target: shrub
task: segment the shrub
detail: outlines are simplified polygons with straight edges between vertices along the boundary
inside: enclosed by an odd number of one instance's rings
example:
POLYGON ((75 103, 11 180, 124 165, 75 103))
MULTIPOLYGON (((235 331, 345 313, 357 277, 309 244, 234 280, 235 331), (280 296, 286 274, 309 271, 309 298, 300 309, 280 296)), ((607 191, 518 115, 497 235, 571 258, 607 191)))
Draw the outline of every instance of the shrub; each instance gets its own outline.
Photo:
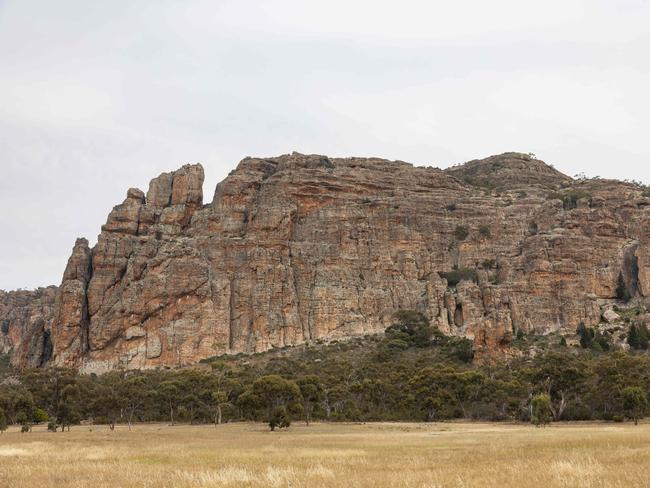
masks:
POLYGON ((611 348, 611 338, 608 333, 604 334, 593 328, 585 326, 585 324, 581 322, 578 326, 576 332, 580 339, 580 346, 584 349, 591 349, 598 352, 609 351, 611 348))
POLYGON ((632 323, 628 332, 627 337, 627 341, 632 349, 641 350, 647 350, 650 342, 650 333, 646 325, 642 324, 638 326, 632 323))
POLYGON ((628 416, 634 420, 636 426, 638 423, 638 419, 643 417, 647 410, 648 406, 648 400, 645 391, 639 387, 627 387, 622 390, 624 408, 628 416))
POLYGON ((289 416, 285 407, 281 406, 276 408, 270 418, 269 422, 269 426, 273 432, 277 428, 286 428, 290 427, 291 421, 289 416))
POLYGON ((46 411, 40 408, 36 408, 34 412, 34 421, 37 423, 42 423, 48 421, 49 417, 46 411))
POLYGON ((402 339, 392 339, 394 340, 390 340, 387 344, 387 347, 392 350, 404 350, 409 348, 409 343, 406 341, 402 339))
POLYGON ((479 229, 479 233, 481 237, 487 238, 491 236, 491 230, 489 226, 487 225, 481 225, 479 229))
POLYGON ((431 326, 428 319, 421 313, 411 310, 399 310, 393 314, 393 324, 386 329, 385 334, 389 338, 388 347, 392 349, 404 349, 411 346, 420 347, 426 347, 431 344, 431 340, 435 333, 435 328, 431 326))
POLYGON ((489 269, 493 268, 496 264, 496 260, 494 259, 485 259, 484 261, 483 259, 482 265, 484 269, 489 269))
POLYGON ((458 225, 455 229, 454 234, 455 238, 459 241, 463 241, 464 240, 468 237, 469 233, 469 231, 467 227, 462 225, 458 225))
POLYGON ((546 426, 550 422, 551 418, 550 397, 546 394, 538 394, 532 398, 531 403, 532 414, 531 421, 535 426, 546 426))
POLYGON ((444 348, 449 358, 458 360, 465 363, 472 363, 474 356, 473 344, 472 341, 466 338, 448 337, 447 336, 444 348))
POLYGON ((438 272, 441 277, 446 279, 449 287, 454 287, 462 281, 472 281, 478 284, 478 276, 476 271, 472 269, 466 268, 462 268, 446 272, 438 272))

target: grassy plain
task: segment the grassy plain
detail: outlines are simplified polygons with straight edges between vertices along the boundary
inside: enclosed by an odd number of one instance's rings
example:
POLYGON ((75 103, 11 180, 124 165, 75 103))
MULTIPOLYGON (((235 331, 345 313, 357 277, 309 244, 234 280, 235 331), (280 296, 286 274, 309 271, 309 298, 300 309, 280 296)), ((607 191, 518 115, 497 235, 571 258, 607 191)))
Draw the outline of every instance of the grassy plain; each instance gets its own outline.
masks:
POLYGON ((48 433, 39 427, 29 434, 21 434, 14 427, 0 436, 0 487, 5 488, 131 488, 135 487, 170 488, 201 487, 373 487, 479 488, 576 487, 587 488, 650 487, 650 424, 557 424, 544 429, 524 425, 460 423, 430 424, 315 424, 309 427, 297 423, 286 431, 270 433, 265 425, 240 423, 218 426, 191 426, 137 425, 131 432, 119 425, 113 433, 103 426, 76 426, 68 433, 48 433))

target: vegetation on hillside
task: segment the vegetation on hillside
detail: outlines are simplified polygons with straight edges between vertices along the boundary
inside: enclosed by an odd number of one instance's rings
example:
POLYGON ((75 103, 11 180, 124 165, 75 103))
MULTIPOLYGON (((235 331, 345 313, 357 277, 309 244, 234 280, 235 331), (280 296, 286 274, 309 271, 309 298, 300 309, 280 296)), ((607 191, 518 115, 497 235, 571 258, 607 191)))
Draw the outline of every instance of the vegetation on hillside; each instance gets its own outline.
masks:
MULTIPOLYGON (((117 371, 102 375, 80 375, 73 370, 49 368, 18 371, 5 370, 0 378, 0 418, 29 430, 34 423, 49 423, 50 430, 63 430, 86 419, 113 427, 116 423, 132 424, 137 421, 155 421, 201 423, 246 420, 268 421, 272 429, 286 427, 294 420, 357 421, 438 421, 452 419, 530 421, 542 426, 551 420, 613 420, 627 418, 637 420, 645 415, 650 384, 650 356, 643 353, 631 353, 607 347, 603 338, 584 326, 578 330, 582 347, 568 347, 565 340, 539 351, 535 357, 524 356, 506 362, 474 363, 472 344, 468 339, 445 336, 418 312, 400 311, 385 334, 326 344, 313 344, 248 356, 242 355, 213 358, 196 367, 173 370, 117 371)), ((647 344, 647 329, 634 332, 641 342, 647 344)), ((521 334, 517 342, 529 340, 521 334)))

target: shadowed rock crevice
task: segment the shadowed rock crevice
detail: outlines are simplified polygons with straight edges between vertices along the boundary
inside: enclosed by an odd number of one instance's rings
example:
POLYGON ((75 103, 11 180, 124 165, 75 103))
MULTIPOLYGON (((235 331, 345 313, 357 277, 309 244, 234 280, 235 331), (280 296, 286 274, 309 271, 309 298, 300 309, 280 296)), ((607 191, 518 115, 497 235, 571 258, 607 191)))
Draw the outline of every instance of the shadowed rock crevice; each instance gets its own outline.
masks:
POLYGON ((621 271, 625 285, 625 286, 630 297, 634 297, 640 295, 639 284, 639 266, 637 254, 639 245, 638 242, 634 242, 624 250, 622 270, 621 271))

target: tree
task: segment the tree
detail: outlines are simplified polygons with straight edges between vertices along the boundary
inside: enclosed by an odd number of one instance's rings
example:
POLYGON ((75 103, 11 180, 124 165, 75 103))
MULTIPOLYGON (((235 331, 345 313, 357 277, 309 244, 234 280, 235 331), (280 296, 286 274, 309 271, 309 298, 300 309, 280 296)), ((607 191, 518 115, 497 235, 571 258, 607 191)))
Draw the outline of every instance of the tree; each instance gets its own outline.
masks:
POLYGON ((153 395, 144 375, 128 376, 122 379, 119 384, 120 389, 119 392, 120 401, 123 406, 123 410, 127 418, 128 428, 130 432, 133 422, 137 415, 144 407, 153 395))
POLYGON ((554 421, 560 420, 568 406, 579 401, 584 380, 588 377, 584 363, 581 359, 565 353, 549 353, 544 356, 535 359, 530 369, 525 371, 526 380, 534 385, 534 389, 540 389, 549 397, 549 407, 554 421))
POLYGON ((31 432, 31 424, 29 421, 28 417, 25 413, 25 412, 20 411, 16 417, 17 423, 21 425, 21 433, 31 432))
POLYGON ((323 399, 323 387, 319 379, 316 375, 309 375, 298 380, 298 386, 299 386, 303 401, 303 406, 306 425, 308 426, 311 420, 311 418, 315 405, 323 399))
POLYGON ((643 417, 648 407, 648 400, 645 391, 639 387, 627 387, 622 391, 623 397, 623 404, 627 415, 634 420, 635 425, 638 425, 638 419, 643 417))
POLYGON ((532 412, 531 421, 537 426, 546 426, 550 422, 551 418, 550 398, 547 394, 543 393, 534 396, 531 401, 532 412))
POLYGON ((393 324, 386 329, 386 336, 392 339, 398 339, 402 340, 410 346, 425 347, 431 344, 432 337, 436 334, 436 329, 430 325, 429 321, 424 315, 419 312, 411 310, 399 310, 393 314, 393 324))
POLYGON ((48 421, 49 417, 48 413, 44 410, 40 408, 36 408, 34 411, 34 422, 39 423, 43 423, 48 421))
POLYGON ((215 425, 221 424, 223 416, 223 408, 232 405, 230 398, 231 394, 238 384, 231 376, 232 372, 231 368, 223 362, 218 361, 214 361, 210 364, 212 372, 212 407, 214 414, 214 419, 215 425))
POLYGON ((162 381, 157 390, 157 396, 163 400, 169 411, 170 426, 174 426, 174 413, 179 397, 180 385, 178 381, 162 381))
POLYGON ((274 431, 276 427, 281 428, 287 428, 291 425, 291 420, 286 408, 285 406, 280 406, 275 408, 269 420, 269 425, 272 431, 274 431))
POLYGON ((0 434, 7 430, 7 421, 5 413, 3 409, 0 409, 0 434))
POLYGON ((585 324, 581 322, 578 326, 576 330, 577 335, 580 337, 580 344, 582 348, 586 349, 591 348, 593 343, 595 334, 593 329, 585 326, 585 324))
POLYGON ((632 349, 641 350, 645 350, 648 348, 650 341, 650 333, 647 328, 646 324, 642 324, 638 326, 632 323, 628 332, 627 339, 628 343, 632 349))
POLYGON ((286 379, 278 375, 266 375, 254 381, 247 393, 242 395, 242 399, 248 407, 256 408, 260 408, 266 411, 266 417, 272 431, 274 431, 276 426, 282 427, 282 423, 286 423, 290 411, 299 411, 301 406, 299 402, 302 400, 300 390, 298 386, 294 381, 286 379), (277 422, 280 414, 285 415, 285 422, 277 422))
POLYGON ((121 376, 117 374, 112 373, 105 375, 102 379, 102 383, 95 388, 92 406, 93 411, 97 418, 103 420, 108 424, 111 431, 113 431, 122 411, 122 400, 119 394, 121 376))
POLYGON ((56 411, 56 416, 57 422, 61 427, 61 432, 63 432, 67 426, 69 432, 71 424, 77 424, 81 419, 81 415, 79 411, 79 388, 75 385, 67 385, 61 392, 60 400, 59 400, 56 411))

